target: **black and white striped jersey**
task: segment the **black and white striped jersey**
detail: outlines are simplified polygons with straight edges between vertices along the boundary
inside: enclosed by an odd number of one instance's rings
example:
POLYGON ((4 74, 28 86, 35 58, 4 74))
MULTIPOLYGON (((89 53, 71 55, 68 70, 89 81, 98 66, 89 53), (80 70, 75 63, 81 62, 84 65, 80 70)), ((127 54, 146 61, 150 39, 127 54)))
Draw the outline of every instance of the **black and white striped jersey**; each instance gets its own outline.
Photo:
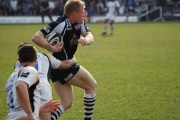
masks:
POLYGON ((67 16, 63 15, 64 16, 59 16, 56 21, 54 21, 50 23, 44 28, 43 27, 40 31, 45 35, 43 36, 48 37, 55 32, 59 32, 63 37, 63 40, 64 44, 63 48, 61 52, 53 53, 53 56, 60 60, 71 59, 75 53, 77 49, 78 44, 78 40, 81 36, 82 34, 83 36, 88 32, 90 32, 90 29, 86 26, 85 19, 82 24, 71 24, 67 16))

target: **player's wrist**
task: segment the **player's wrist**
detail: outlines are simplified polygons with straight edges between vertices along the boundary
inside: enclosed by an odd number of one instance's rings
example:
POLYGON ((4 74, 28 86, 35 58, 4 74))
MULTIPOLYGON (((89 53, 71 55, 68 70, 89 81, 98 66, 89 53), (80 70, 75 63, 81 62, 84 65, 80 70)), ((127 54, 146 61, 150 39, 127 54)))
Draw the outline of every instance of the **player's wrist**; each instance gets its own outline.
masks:
POLYGON ((73 62, 73 64, 76 64, 76 59, 74 58, 72 58, 73 62))
POLYGON ((49 52, 53 52, 53 45, 52 47, 49 43, 47 48, 46 48, 49 52))

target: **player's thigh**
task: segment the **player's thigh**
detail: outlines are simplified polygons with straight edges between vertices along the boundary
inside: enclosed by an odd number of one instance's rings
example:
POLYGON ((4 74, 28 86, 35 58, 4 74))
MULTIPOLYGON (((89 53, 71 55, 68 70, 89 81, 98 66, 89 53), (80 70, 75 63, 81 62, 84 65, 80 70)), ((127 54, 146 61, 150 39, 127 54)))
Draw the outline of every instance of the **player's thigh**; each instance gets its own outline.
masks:
POLYGON ((115 15, 114 14, 110 14, 110 18, 109 19, 110 21, 114 21, 115 17, 115 15))
POLYGON ((54 81, 56 82, 53 82, 55 90, 56 90, 56 92, 60 98, 61 100, 61 102, 65 102, 71 104, 74 98, 73 91, 73 87, 71 85, 67 84, 62 85, 59 81, 54 81))
POLYGON ((95 90, 97 84, 94 78, 93 77, 84 67, 80 66, 80 69, 79 70, 71 80, 66 83, 69 84, 70 84, 81 88, 86 90, 90 89, 88 90, 95 90))
POLYGON ((51 87, 49 83, 46 83, 42 82, 41 87, 41 105, 51 100, 52 100, 52 91, 51 87))
POLYGON ((110 19, 110 14, 108 12, 105 17, 105 21, 103 22, 107 23, 110 19))

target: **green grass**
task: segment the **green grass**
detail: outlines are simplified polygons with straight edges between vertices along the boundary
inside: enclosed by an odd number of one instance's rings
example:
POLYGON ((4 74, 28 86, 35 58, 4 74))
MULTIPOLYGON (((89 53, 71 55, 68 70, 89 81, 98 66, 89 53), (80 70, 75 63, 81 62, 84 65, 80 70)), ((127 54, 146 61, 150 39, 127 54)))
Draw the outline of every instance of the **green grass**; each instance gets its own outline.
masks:
MULTIPOLYGON (((180 24, 179 22, 164 22, 160 23, 123 23, 115 24, 115 30, 112 36, 107 35, 105 36, 100 36, 103 29, 103 24, 88 24, 89 27, 94 35, 95 41, 92 45, 83 47, 79 46, 76 55, 79 64, 80 64, 90 71, 91 73, 97 81, 98 85, 97 90, 97 98, 93 116, 94 120, 148 120, 178 120, 180 117, 180 49, 180 36, 179 32, 180 24)), ((17 59, 16 50, 19 43, 24 42, 31 42, 31 38, 39 29, 44 27, 46 24, 31 24, 29 25, 0 25, 1 30, 0 35, 0 81, 1 79, 0 88, 0 105, 1 103, 0 112, 1 119, 5 119, 8 112, 8 108, 6 104, 6 97, 4 87, 6 81, 13 70, 13 66, 17 59)), ((75 98, 72 108, 65 112, 61 118, 61 120, 82 120, 84 111, 83 106, 83 91, 78 88, 74 88, 75 98)), ((47 51, 36 46, 39 52, 47 52, 47 51)), ((54 99, 58 99, 58 97, 53 89, 54 99)), ((110 29, 108 25, 108 34, 110 29)))

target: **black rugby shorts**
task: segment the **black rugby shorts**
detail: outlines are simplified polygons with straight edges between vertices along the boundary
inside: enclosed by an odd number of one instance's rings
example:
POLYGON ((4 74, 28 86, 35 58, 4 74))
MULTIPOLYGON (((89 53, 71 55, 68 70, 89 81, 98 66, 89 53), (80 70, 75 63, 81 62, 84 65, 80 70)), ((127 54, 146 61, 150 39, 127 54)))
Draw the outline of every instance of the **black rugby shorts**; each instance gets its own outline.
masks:
POLYGON ((65 70, 53 69, 51 71, 51 76, 52 82, 58 81, 62 84, 64 84, 68 82, 79 70, 80 66, 77 64, 72 65, 69 69, 65 70))

